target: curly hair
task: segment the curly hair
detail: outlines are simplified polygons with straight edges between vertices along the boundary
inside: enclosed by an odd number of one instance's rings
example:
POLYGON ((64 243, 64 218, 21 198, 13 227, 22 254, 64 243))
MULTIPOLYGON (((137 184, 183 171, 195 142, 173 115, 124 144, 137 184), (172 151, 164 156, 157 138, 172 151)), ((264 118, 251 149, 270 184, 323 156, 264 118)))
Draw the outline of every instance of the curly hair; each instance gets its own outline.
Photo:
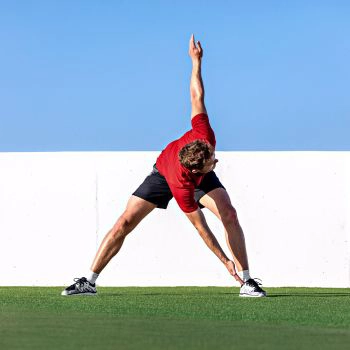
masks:
POLYGON ((185 167, 190 170, 199 170, 203 169, 204 165, 205 165, 206 161, 210 159, 213 153, 213 147, 209 144, 203 140, 196 140, 184 146, 179 152, 179 159, 181 164, 185 167))

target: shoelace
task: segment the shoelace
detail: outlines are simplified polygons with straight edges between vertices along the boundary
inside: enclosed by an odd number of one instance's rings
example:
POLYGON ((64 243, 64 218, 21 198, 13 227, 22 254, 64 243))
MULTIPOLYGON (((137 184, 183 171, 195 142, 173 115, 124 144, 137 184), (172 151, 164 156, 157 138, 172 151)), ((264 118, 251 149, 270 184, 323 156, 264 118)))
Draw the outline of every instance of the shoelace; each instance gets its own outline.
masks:
POLYGON ((74 278, 74 282, 76 282, 75 285, 77 290, 82 291, 85 289, 90 289, 89 286, 90 288, 89 282, 84 278, 74 278))
POLYGON ((262 280, 259 278, 251 278, 250 280, 246 281, 247 284, 252 287, 256 288, 256 286, 259 290, 263 290, 259 287, 262 286, 262 280))
POLYGON ((84 282, 85 284, 87 280, 84 278, 74 278, 74 282, 77 282, 74 284, 79 285, 84 285, 84 282))
POLYGON ((254 281, 260 286, 262 286, 262 280, 259 278, 253 278, 254 281))

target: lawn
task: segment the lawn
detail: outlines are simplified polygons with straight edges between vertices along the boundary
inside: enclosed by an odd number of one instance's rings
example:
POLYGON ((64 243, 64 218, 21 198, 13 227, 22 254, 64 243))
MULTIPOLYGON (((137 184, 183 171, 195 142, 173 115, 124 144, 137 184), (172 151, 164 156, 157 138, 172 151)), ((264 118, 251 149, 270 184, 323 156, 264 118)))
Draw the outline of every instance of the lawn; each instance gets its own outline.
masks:
POLYGON ((350 349, 350 289, 282 288, 267 288, 269 297, 257 299, 238 297, 238 288, 209 287, 99 288, 97 296, 87 297, 63 297, 59 294, 64 287, 0 287, 0 349, 156 349, 270 349, 328 349, 350 349))

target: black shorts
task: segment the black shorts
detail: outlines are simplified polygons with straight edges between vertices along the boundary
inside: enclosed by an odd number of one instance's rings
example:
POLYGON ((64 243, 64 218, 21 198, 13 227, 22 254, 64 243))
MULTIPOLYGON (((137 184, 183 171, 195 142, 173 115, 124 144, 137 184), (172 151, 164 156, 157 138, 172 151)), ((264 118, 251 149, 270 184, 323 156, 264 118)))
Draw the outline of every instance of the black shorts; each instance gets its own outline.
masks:
MULTIPOLYGON (((144 181, 133 194, 133 195, 143 199, 157 205, 157 208, 166 209, 170 200, 174 197, 173 196, 165 178, 158 171, 154 165, 152 173, 148 175, 144 181)), ((195 190, 194 197, 196 201, 200 208, 204 208, 204 206, 198 202, 205 194, 217 188, 224 188, 213 170, 205 175, 203 179, 199 185, 195 190)))

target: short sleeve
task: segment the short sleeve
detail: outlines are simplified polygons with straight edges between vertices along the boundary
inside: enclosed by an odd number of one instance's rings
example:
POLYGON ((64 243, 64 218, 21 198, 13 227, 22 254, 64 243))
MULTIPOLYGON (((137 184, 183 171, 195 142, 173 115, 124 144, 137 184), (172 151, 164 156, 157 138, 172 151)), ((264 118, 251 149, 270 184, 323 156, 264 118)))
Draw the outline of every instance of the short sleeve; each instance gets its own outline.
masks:
POLYGON ((215 135, 213 130, 211 127, 208 116, 207 114, 201 113, 192 118, 192 128, 193 136, 200 139, 204 139, 208 141, 211 145, 215 147, 216 143, 215 135))
POLYGON ((180 208, 183 212, 188 213, 192 212, 198 209, 198 205, 195 200, 194 197, 194 188, 171 188, 171 185, 170 188, 174 197, 180 208))

